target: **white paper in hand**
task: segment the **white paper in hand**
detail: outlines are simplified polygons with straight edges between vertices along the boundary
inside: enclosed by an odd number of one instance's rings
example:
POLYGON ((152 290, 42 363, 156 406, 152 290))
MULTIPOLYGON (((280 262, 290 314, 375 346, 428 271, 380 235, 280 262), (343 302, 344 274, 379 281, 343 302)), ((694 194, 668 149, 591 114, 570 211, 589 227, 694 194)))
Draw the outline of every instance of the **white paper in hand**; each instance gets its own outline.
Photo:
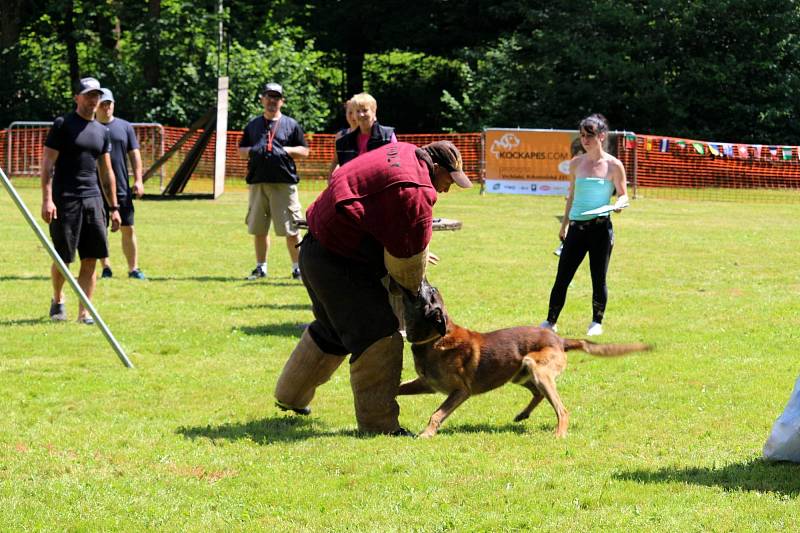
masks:
POLYGON ((585 211, 580 214, 583 215, 600 215, 608 213, 614 210, 616 208, 612 205, 606 205, 595 209, 585 211))

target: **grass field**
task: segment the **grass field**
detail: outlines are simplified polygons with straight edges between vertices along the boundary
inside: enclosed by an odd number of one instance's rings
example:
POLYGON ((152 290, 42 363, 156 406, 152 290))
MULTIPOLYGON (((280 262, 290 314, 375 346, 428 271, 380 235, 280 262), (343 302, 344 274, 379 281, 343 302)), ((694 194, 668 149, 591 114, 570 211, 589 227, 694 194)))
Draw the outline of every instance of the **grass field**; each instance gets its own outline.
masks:
MULTIPOLYGON (((800 529, 800 466, 761 462, 761 449, 773 422, 783 409, 800 369, 800 232, 797 228, 799 206, 642 199, 614 219, 617 239, 610 270, 605 342, 646 341, 657 348, 649 353, 605 361, 574 351, 558 387, 572 418, 567 439, 554 439, 555 415, 543 403, 524 424, 510 421, 529 399, 528 391, 512 385, 466 402, 431 440, 357 435, 346 367, 318 392, 310 418, 289 417, 273 408, 272 391, 282 365, 312 316, 303 286, 292 280, 284 243, 276 240, 270 254, 270 278, 257 282, 242 281, 253 266, 252 245, 243 223, 247 197, 241 189, 228 192, 217 201, 149 201, 136 204, 144 283, 120 277, 99 281, 95 305, 137 367, 126 371, 96 327, 48 322, 49 259, 7 195, 0 189, 0 433, 0 530, 141 531, 471 531, 526 530, 767 531, 800 529)), ((461 232, 435 232, 431 248, 442 260, 428 275, 442 291, 454 321, 480 331, 543 321, 557 260, 553 253, 564 199, 479 195, 474 189, 441 196, 435 215, 463 221, 461 232)), ((574 280, 559 326, 565 336, 582 336, 589 321, 591 288, 585 263, 574 280)), ((401 424, 420 432, 443 396, 401 397, 401 424)), ((19 186, 31 210, 38 216, 41 196, 31 180, 19 186)), ((119 274, 124 271, 118 235, 112 235, 112 258, 119 274)), ((78 299, 69 293, 68 313, 74 320, 78 299)), ((403 378, 414 374, 408 349, 403 378)), ((304 207, 315 196, 306 189, 304 207)))

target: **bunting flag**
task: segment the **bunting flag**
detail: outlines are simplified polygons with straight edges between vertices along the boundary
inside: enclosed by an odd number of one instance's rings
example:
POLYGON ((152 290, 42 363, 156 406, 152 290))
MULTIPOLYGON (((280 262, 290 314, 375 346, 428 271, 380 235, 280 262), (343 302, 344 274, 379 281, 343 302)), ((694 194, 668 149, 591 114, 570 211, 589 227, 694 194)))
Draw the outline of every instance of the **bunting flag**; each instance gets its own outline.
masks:
POLYGON ((749 158, 749 151, 747 146, 745 145, 739 145, 738 148, 739 157, 744 158, 749 158))
POLYGON ((646 140, 645 146, 647 151, 651 151, 652 149, 652 138, 648 137, 646 140))
POLYGON ((792 147, 783 147, 782 150, 782 155, 784 160, 790 160, 792 159, 792 155, 793 149, 792 147))
POLYGON ((625 134, 625 143, 626 149, 631 149, 635 148, 636 138, 635 134, 633 134, 627 133, 629 134, 625 134))
POLYGON ((769 148, 769 152, 772 157, 773 158, 777 157, 778 153, 778 148, 775 146, 770 146, 769 148))
POLYGON ((659 148, 661 153, 662 152, 668 152, 669 150, 669 140, 667 139, 661 139, 659 148))
POLYGON ((680 149, 684 149, 685 150, 687 145, 685 141, 684 140, 680 140, 676 142, 676 143, 680 149))
POLYGON ((762 147, 762 145, 754 145, 754 153, 755 159, 761 159, 762 147))
POLYGON ((701 155, 705 155, 705 151, 704 148, 702 144, 698 142, 693 142, 692 145, 697 153, 701 155))
POLYGON ((733 146, 730 144, 725 143, 722 145, 723 149, 723 154, 727 157, 734 157, 734 153, 733 146))
POLYGON ((720 153, 716 144, 710 143, 708 143, 708 147, 711 154, 718 157, 720 156, 720 153))

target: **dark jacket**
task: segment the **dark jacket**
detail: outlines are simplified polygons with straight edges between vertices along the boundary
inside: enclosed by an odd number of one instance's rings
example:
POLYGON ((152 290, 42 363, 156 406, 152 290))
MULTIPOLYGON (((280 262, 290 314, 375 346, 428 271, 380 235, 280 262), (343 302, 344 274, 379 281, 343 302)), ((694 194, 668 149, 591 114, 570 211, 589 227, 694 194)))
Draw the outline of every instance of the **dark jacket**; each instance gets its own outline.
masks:
MULTIPOLYGON (((356 129, 340 138, 336 142, 336 150, 338 162, 340 166, 350 161, 358 156, 358 144, 357 140, 361 129, 356 129)), ((394 128, 380 125, 376 120, 372 127, 370 137, 367 144, 367 152, 379 147, 390 143, 394 132, 394 128)))

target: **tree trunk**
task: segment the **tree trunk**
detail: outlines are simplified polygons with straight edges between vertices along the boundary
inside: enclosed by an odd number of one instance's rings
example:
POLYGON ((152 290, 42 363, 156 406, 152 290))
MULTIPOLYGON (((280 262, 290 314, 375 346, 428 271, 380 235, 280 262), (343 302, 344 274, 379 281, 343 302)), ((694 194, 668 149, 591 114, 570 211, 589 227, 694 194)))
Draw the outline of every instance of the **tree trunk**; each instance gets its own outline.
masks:
POLYGON ((67 58, 70 80, 73 87, 78 82, 81 77, 77 48, 77 43, 74 20, 74 3, 71 1, 67 3, 63 27, 63 37, 67 50, 67 58))
POLYGON ((144 51, 143 74, 148 87, 155 88, 159 86, 160 82, 160 69, 159 58, 160 54, 159 39, 159 25, 161 0, 149 0, 148 5, 148 26, 145 38, 144 47, 144 51))
POLYGON ((14 45, 18 40, 21 28, 21 14, 22 0, 3 0, 0 4, 0 49, 5 49, 14 45))
POLYGON ((345 96, 345 100, 356 94, 363 92, 363 70, 365 55, 364 50, 348 50, 345 54, 345 73, 347 94, 345 96))

